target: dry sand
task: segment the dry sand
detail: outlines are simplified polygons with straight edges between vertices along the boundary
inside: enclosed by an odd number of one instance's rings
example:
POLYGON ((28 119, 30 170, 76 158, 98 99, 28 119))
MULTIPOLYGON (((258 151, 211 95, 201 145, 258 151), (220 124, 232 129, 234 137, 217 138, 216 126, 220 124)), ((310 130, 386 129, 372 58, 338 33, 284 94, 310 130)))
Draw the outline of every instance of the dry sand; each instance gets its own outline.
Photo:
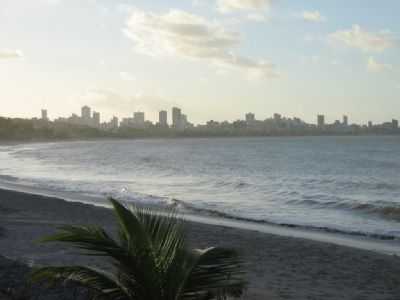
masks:
MULTIPOLYGON (((279 236, 252 231, 188 222, 187 229, 190 244, 194 247, 225 246, 235 248, 241 252, 247 262, 248 278, 250 283, 245 299, 316 299, 339 299, 376 300, 383 299, 400 300, 400 257, 313 241, 279 236)), ((77 264, 98 265, 100 261, 80 256, 70 249, 66 249, 57 245, 44 245, 37 242, 39 238, 54 232, 57 225, 69 223, 78 224, 99 224, 113 231, 114 221, 110 210, 89 205, 68 202, 58 199, 10 191, 0 190, 0 227, 4 227, 4 236, 0 240, 0 255, 23 262, 30 265, 65 264, 77 264)), ((0 286, 5 283, 1 280, 7 272, 6 266, 1 263, 4 259, 0 259, 0 286)))

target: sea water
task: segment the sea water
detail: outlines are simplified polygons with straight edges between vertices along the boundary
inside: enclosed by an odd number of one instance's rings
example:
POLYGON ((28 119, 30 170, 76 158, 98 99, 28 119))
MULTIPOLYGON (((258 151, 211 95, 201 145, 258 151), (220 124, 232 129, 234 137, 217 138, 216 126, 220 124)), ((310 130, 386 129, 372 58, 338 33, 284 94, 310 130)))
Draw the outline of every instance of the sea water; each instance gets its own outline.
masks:
POLYGON ((49 191, 80 194, 98 199, 110 196, 135 203, 177 207, 183 211, 189 211, 194 214, 251 222, 280 224, 286 226, 296 226, 357 235, 364 235, 382 239, 400 239, 400 137, 392 136, 349 137, 210 138, 111 140, 24 144, 0 147, 0 181, 32 187, 49 191))

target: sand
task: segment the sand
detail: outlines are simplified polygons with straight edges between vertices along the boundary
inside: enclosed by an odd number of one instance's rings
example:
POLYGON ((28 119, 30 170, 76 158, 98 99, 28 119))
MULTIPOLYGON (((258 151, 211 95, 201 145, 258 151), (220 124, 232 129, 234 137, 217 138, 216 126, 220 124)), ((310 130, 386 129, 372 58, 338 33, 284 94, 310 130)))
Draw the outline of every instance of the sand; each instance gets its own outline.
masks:
MULTIPOLYGON (((190 245, 194 247, 225 246, 237 249, 244 256, 248 273, 247 278, 250 283, 244 299, 294 299, 298 300, 309 299, 357 299, 376 300, 383 299, 400 300, 400 260, 398 256, 381 254, 369 251, 304 239, 287 237, 253 231, 189 222, 186 227, 190 245)), ((69 202, 59 199, 11 191, 0 190, 0 225, 4 230, 4 234, 0 241, 0 254, 8 259, 0 258, 0 288, 9 283, 7 268, 13 269, 9 259, 16 260, 26 265, 72 264, 101 265, 101 260, 80 256, 74 251, 55 245, 44 245, 37 242, 41 237, 53 233, 58 225, 67 224, 99 224, 112 231, 115 227, 111 210, 89 205, 69 202)))

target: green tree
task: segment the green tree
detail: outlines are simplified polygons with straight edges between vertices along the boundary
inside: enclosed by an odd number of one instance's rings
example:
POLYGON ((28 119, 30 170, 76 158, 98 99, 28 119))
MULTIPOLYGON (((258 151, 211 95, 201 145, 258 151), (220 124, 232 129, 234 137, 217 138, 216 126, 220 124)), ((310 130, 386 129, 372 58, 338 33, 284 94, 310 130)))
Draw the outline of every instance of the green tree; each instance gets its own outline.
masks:
POLYGON ((231 297, 236 298, 241 296, 245 288, 243 264, 240 258, 234 250, 221 248, 210 248, 202 250, 191 250, 187 248, 183 231, 183 221, 175 216, 175 212, 159 213, 147 209, 129 208, 110 198, 115 212, 118 226, 118 238, 114 238, 103 229, 99 227, 69 226, 62 227, 58 233, 45 239, 45 241, 66 243, 83 250, 85 255, 98 256, 111 259, 112 265, 111 272, 83 266, 44 267, 34 271, 33 276, 34 281, 46 280, 55 283, 61 280, 75 282, 90 289, 94 292, 93 299, 133 300, 164 300, 227 299, 231 297))

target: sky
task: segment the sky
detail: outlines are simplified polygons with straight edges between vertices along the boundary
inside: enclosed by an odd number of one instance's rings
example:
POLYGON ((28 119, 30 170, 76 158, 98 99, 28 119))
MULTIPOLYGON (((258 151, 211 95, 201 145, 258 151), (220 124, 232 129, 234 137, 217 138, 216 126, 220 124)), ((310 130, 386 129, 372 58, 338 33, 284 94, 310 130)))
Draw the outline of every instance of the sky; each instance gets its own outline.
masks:
POLYGON ((246 112, 254 112, 257 119, 264 119, 277 112, 289 117, 299 117, 308 122, 315 123, 317 114, 325 114, 329 123, 347 114, 351 122, 364 123, 371 120, 377 123, 400 117, 400 4, 398 0, 372 1, 356 0, 321 1, 317 0, 60 0, 0 0, 0 115, 12 117, 38 117, 42 108, 48 109, 50 118, 79 113, 80 107, 87 104, 101 113, 103 121, 113 116, 130 117, 134 111, 144 111, 147 119, 156 120, 158 110, 180 106, 191 122, 200 123, 213 119, 218 121, 243 119, 246 112))

